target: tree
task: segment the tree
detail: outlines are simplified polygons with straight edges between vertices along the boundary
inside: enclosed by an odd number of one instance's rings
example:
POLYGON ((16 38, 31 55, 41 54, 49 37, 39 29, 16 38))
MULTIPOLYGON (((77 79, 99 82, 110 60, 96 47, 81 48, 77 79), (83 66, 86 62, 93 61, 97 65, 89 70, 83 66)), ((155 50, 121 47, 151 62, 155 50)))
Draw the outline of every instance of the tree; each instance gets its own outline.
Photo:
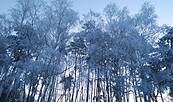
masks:
POLYGON ((147 2, 143 4, 139 12, 134 15, 130 15, 127 7, 119 8, 116 4, 112 3, 108 4, 104 9, 103 14, 95 12, 91 10, 79 20, 78 13, 72 9, 72 2, 69 0, 54 0, 49 3, 46 3, 41 0, 18 0, 16 8, 11 9, 9 15, 0 15, 0 97, 0 101, 5 102, 61 102, 65 101, 74 102, 103 102, 130 102, 132 95, 134 101, 156 102, 161 99, 164 102, 163 95, 168 88, 169 90, 169 94, 172 98, 173 90, 173 83, 172 79, 173 75, 172 68, 173 52, 172 54, 173 42, 173 28, 166 26, 159 27, 156 22, 157 16, 154 11, 154 7, 147 2), (159 38, 158 33, 164 34, 163 35, 156 44, 152 44, 154 37, 159 38), (77 27, 80 31, 71 32, 74 31, 73 27, 77 27))
POLYGON ((152 44, 154 44, 157 38, 156 34, 160 31, 158 25, 156 24, 157 20, 157 15, 155 14, 155 10, 154 6, 149 3, 150 2, 145 2, 141 7, 141 8, 138 14, 136 14, 134 18, 133 23, 135 27, 135 28, 139 30, 140 35, 144 36, 144 39, 145 37, 148 41, 149 42, 152 44))

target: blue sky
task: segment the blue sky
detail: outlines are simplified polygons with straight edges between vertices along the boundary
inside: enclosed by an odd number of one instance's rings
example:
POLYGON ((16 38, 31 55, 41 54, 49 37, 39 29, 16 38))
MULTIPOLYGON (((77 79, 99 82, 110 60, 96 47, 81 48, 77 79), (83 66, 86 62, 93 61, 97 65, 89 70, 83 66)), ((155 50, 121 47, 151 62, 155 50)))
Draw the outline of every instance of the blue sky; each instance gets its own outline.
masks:
MULTIPOLYGON (((109 3, 111 2, 115 2, 119 7, 122 7, 127 6, 131 14, 137 13, 143 3, 143 2, 148 1, 153 5, 155 6, 156 13, 158 16, 158 24, 162 25, 163 24, 167 24, 171 26, 173 26, 173 0, 72 0, 73 2, 74 9, 80 13, 81 14, 83 14, 87 13, 90 9, 97 12, 102 12, 104 7, 109 3)), ((6 13, 11 7, 15 7, 16 0, 0 0, 0 13, 6 13)), ((47 1, 51 1, 49 0, 44 0, 47 1)))

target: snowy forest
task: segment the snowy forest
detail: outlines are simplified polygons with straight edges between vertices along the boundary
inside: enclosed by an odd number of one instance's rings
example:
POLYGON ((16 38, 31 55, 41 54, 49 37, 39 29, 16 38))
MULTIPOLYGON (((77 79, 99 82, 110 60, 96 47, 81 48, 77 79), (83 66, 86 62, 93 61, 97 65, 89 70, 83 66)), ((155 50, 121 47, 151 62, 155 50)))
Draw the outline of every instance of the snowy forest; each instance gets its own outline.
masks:
POLYGON ((69 0, 55 0, 46 3, 44 0, 18 0, 15 8, 11 8, 7 14, 0 14, 0 102, 170 102, 173 97, 173 28, 168 25, 159 25, 157 22, 158 17, 156 13, 153 5, 148 2, 144 2, 138 13, 131 15, 127 7, 120 8, 116 3, 111 3, 104 7, 103 12, 99 13, 91 10, 87 13, 82 15, 73 9, 73 2, 69 0))

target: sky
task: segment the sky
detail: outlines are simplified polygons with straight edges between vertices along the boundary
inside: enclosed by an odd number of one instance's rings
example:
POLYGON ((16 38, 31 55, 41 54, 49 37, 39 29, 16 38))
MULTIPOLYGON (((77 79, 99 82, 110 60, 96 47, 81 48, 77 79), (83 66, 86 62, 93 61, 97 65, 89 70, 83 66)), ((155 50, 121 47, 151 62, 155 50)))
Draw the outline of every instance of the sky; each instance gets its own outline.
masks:
MULTIPOLYGON (((158 20, 157 20, 159 25, 168 24, 166 25, 173 26, 173 0, 72 0, 73 2, 73 6, 74 10, 75 10, 80 13, 78 14, 83 14, 87 13, 90 9, 97 12, 102 12, 104 8, 107 4, 111 3, 115 3, 121 8, 125 6, 127 6, 129 10, 131 15, 132 15, 138 12, 142 4, 147 1, 151 3, 150 4, 154 5, 156 13, 158 16, 158 20)), ((8 13, 8 10, 11 8, 15 7, 16 1, 17 0, 0 0, 0 13, 8 13)), ((44 0, 47 1, 51 1, 49 0, 44 0)))

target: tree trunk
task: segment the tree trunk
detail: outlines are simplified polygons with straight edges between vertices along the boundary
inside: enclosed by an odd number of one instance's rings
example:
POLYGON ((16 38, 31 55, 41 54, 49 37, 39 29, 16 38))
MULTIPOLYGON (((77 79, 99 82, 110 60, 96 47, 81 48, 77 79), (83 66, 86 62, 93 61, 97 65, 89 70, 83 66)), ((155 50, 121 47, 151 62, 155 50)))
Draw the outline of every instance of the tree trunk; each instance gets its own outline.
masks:
POLYGON ((108 75, 109 77, 108 73, 106 73, 107 77, 106 78, 106 86, 107 96, 108 100, 107 98, 108 101, 106 102, 110 102, 110 95, 109 91, 110 85, 109 87, 109 82, 108 75))
POLYGON ((88 75, 87 79, 88 77, 87 84, 87 93, 86 98, 86 102, 89 102, 89 86, 90 76, 90 72, 88 67, 88 75))
POLYGON ((40 92, 39 90, 39 95, 37 101, 38 102, 39 102, 39 101, 41 97, 44 84, 44 82, 43 80, 41 87, 40 92))
POLYGON ((74 87, 73 85, 72 95, 71 102, 73 102, 74 95, 76 84, 77 72, 77 55, 76 53, 75 60, 75 67, 74 65, 75 74, 74 87))

